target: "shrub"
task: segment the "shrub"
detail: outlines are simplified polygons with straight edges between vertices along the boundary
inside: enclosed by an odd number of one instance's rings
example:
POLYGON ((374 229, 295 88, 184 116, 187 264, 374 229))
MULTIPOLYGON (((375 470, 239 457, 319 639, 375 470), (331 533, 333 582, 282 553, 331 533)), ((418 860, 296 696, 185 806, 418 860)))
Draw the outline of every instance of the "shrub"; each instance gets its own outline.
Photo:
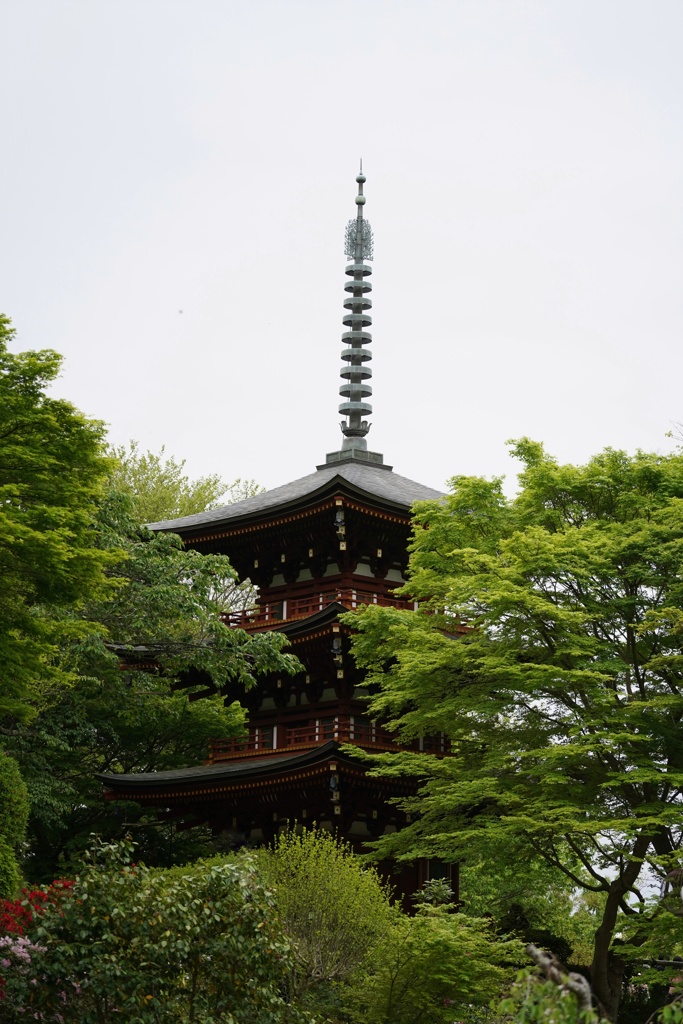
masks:
POLYGON ((60 879, 55 881, 49 886, 31 890, 23 889, 20 899, 10 900, 0 900, 0 935, 11 934, 23 936, 37 917, 41 914, 47 905, 58 904, 61 900, 65 892, 73 886, 73 882, 67 879, 60 879))
POLYGON ((13 1010, 46 1020, 98 1024, 115 1019, 143 1024, 192 1021, 201 1024, 239 1019, 261 1024, 279 1024, 290 1012, 278 991, 289 968, 289 948, 275 930, 272 900, 255 876, 252 862, 245 856, 226 863, 197 863, 182 873, 153 872, 131 862, 132 843, 100 844, 93 849, 84 869, 59 904, 47 903, 28 934, 36 945, 31 964, 32 978, 17 974, 7 978, 7 1000, 13 1010))
POLYGON ((24 840, 29 810, 29 802, 26 786, 22 778, 18 764, 9 754, 0 751, 0 837, 9 847, 16 847, 24 840))
POLYGON ((574 993, 557 985, 557 983, 538 976, 534 969, 527 968, 519 972, 510 993, 500 1004, 498 1008, 499 1014, 512 1018, 516 1024, 609 1024, 594 1010, 582 1010, 574 993))
POLYGON ((24 839, 28 817, 29 805, 27 791, 16 761, 9 755, 0 750, 0 899, 8 899, 16 895, 20 884, 20 872, 15 853, 15 849, 24 839))
POLYGON ((509 965, 524 962, 524 947, 516 940, 500 940, 493 933, 490 922, 452 913, 448 907, 423 903, 412 919, 396 910, 384 942, 376 950, 370 970, 354 979, 349 1000, 352 1018, 360 1024, 418 1024, 447 1024, 472 1017, 472 1009, 478 1007, 483 1011, 493 998, 499 997, 510 979, 509 965))
POLYGON ((290 999, 297 1000, 312 986, 346 979, 365 962, 387 931, 391 915, 388 889, 374 869, 363 866, 348 845, 337 841, 328 831, 313 828, 299 833, 293 830, 280 834, 271 850, 259 850, 259 868, 267 884, 273 887, 278 914, 293 949, 293 967, 288 980, 290 999))
POLYGON ((19 888, 20 884, 20 875, 15 854, 12 849, 4 840, 0 839, 0 899, 6 900, 15 895, 19 888))
POLYGON ((7 1022, 17 1019, 19 1009, 12 995, 18 987, 30 992, 38 983, 32 962, 35 954, 45 952, 41 947, 37 946, 24 937, 16 935, 0 936, 0 968, 2 972, 0 979, 0 1021, 7 1022), (8 1000, 8 988, 10 996, 8 1000))

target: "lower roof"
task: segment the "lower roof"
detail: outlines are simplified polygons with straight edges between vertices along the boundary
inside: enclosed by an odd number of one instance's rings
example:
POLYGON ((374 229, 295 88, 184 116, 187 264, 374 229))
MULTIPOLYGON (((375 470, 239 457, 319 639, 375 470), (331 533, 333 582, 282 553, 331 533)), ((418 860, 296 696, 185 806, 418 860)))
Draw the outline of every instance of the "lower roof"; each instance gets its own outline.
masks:
POLYGON ((151 792, 155 790, 181 789, 185 787, 209 786, 259 778, 276 778, 292 771, 322 763, 332 757, 347 764, 358 766, 359 762, 349 755, 340 753, 340 744, 333 739, 310 750, 279 754, 270 754, 263 757, 158 772, 121 774, 99 773, 95 776, 106 788, 114 793, 151 792))

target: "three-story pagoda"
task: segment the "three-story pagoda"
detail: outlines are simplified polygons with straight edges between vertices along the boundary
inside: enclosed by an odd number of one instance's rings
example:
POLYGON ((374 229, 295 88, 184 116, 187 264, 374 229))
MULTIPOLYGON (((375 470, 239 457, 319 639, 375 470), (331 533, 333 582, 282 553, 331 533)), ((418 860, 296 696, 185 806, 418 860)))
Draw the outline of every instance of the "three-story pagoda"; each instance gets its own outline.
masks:
MULTIPOLYGON (((308 476, 227 506, 174 520, 151 524, 150 529, 180 534, 186 546, 203 553, 225 554, 240 576, 257 587, 254 607, 227 615, 227 624, 254 633, 272 629, 285 634, 304 669, 294 677, 273 674, 248 693, 226 692, 226 700, 238 699, 249 711, 247 740, 214 740, 206 765, 166 772, 100 776, 111 799, 132 799, 189 823, 208 823, 216 834, 226 833, 238 842, 266 842, 287 823, 316 823, 333 829, 356 846, 402 826, 406 817, 390 800, 414 791, 414 781, 368 777, 363 763, 339 748, 347 742, 371 752, 397 749, 390 735, 368 718, 362 676, 349 654, 349 631, 339 617, 362 604, 412 607, 394 592, 403 582, 407 565, 411 507, 415 501, 440 497, 440 492, 396 474, 380 454, 368 450, 371 344, 372 232, 364 216, 363 170, 357 176, 356 216, 346 227, 346 270, 340 403, 342 445, 308 476)), ((403 869, 398 885, 405 893, 414 890, 430 870, 424 863, 403 869)), ((445 752, 439 737, 415 745, 436 752, 445 752)))

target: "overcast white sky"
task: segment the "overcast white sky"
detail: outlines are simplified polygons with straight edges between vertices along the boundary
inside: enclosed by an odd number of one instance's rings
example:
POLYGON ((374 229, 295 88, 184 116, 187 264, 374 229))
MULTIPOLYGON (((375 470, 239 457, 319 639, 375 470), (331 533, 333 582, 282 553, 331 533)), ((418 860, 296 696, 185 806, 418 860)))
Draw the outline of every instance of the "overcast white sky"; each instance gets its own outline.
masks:
POLYGON ((683 3, 679 0, 247 0, 0 0, 0 306, 18 328, 17 348, 54 347, 66 357, 59 393, 110 425, 111 439, 186 457, 189 473, 253 477, 269 488, 308 472, 340 445, 338 405, 345 223, 354 213, 355 175, 361 154, 367 176, 365 212, 375 232, 372 448, 405 475, 440 488, 453 473, 515 474, 504 441, 528 433, 564 461, 581 461, 604 446, 669 450, 665 434, 683 415, 683 220, 683 3))

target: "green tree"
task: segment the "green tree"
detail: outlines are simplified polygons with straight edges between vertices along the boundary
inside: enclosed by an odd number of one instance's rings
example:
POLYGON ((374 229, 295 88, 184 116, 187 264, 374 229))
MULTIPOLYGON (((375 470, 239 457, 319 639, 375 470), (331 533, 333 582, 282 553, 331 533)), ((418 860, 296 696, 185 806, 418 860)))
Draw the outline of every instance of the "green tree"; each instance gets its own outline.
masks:
POLYGON ((228 485, 215 473, 192 481, 185 473, 185 460, 177 461, 173 456, 166 456, 164 446, 158 454, 150 452, 140 453, 138 441, 131 441, 128 446, 121 445, 109 448, 115 463, 110 479, 112 490, 131 496, 135 514, 140 522, 149 523, 186 516, 251 496, 263 489, 252 480, 237 479, 228 485))
POLYGON ((31 794, 32 812, 29 827, 30 853, 26 867, 34 880, 48 880, 64 870, 59 861, 82 853, 92 832, 119 839, 131 822, 151 824, 139 837, 146 857, 163 863, 186 857, 194 848, 194 836, 174 841, 171 831, 135 805, 104 802, 95 773, 150 771, 195 765, 204 761, 210 737, 240 735, 245 715, 238 703, 225 704, 222 689, 228 685, 249 689, 263 672, 296 672, 299 662, 283 650, 287 640, 275 633, 253 635, 225 626, 220 617, 224 592, 236 575, 225 556, 205 556, 184 548, 177 535, 155 534, 136 524, 128 497, 113 494, 101 503, 97 542, 118 557, 111 570, 116 587, 105 599, 91 601, 81 611, 99 630, 61 651, 77 682, 25 729, 15 729, 6 742, 19 761, 31 794))
POLYGON ((20 874, 16 855, 17 849, 25 837, 29 806, 27 791, 17 763, 9 754, 0 749, 0 899, 9 899, 15 896, 19 887, 20 874))
MULTIPOLYGON (((159 517, 200 510, 224 488, 215 477, 191 484, 173 459, 138 455, 135 445, 121 466, 105 456, 103 424, 85 419, 69 403, 47 397, 45 390, 58 374, 61 357, 50 351, 12 355, 7 348, 14 334, 5 317, 0 320, 0 726, 7 748, 18 758, 33 800, 26 867, 35 878, 57 870, 57 856, 81 847, 89 831, 101 825, 107 834, 121 835, 121 813, 104 805, 92 771, 150 770, 201 762, 209 735, 233 735, 242 728, 243 712, 236 704, 225 708, 220 693, 227 683, 250 687, 263 671, 294 671, 299 663, 282 651, 284 640, 274 634, 254 637, 226 627, 220 618, 227 608, 251 599, 225 558, 185 550, 179 537, 153 534, 138 525, 148 513, 141 502, 155 500, 159 517), (130 496, 111 490, 112 477, 130 496)), ((233 497, 254 488, 235 482, 233 497)), ((2 858, 11 875, 11 845, 2 858)))
MULTIPOLYGON (((112 458, 112 468, 109 478, 110 493, 125 496, 129 499, 132 518, 139 523, 153 523, 195 514, 222 505, 235 503, 258 493, 264 489, 253 480, 236 479, 229 485, 216 474, 192 480, 184 473, 185 459, 179 462, 172 456, 166 457, 164 446, 159 454, 150 452, 140 453, 138 441, 131 441, 128 446, 109 447, 109 453, 112 458)), ((214 600, 219 613, 248 609, 255 603, 255 590, 250 581, 239 582, 234 573, 225 573, 220 589, 217 580, 214 590, 214 600)))
POLYGON ((8 347, 14 335, 8 318, 0 314, 0 720, 27 720, 50 694, 72 680, 60 657, 61 646, 68 638, 87 636, 91 628, 85 619, 62 614, 65 609, 80 608, 86 598, 106 594, 109 585, 103 570, 112 562, 112 554, 93 544, 93 525, 110 463, 103 455, 104 425, 84 417, 67 402, 46 396, 46 390, 58 375, 62 359, 52 350, 12 354, 8 347))
POLYGON ((362 865, 348 846, 323 829, 308 829, 301 832, 290 830, 279 834, 273 848, 259 850, 259 869, 267 884, 273 888, 277 910, 284 930, 292 945, 293 955, 288 981, 289 998, 296 1002, 310 989, 349 978, 370 957, 389 927, 391 914, 388 891, 374 869, 362 865))
POLYGON ((510 841, 505 847, 489 852, 488 856, 469 857, 460 866, 460 893, 461 905, 468 916, 492 920, 498 934, 514 934, 526 943, 532 942, 556 955, 562 962, 586 967, 591 963, 593 937, 596 924, 591 905, 601 912, 603 900, 600 894, 588 893, 579 898, 573 882, 542 858, 530 856, 529 850, 510 841))
POLYGON ((299 1019, 280 996, 280 986, 289 966, 289 947, 278 930, 271 897, 257 877, 250 859, 202 863, 171 872, 152 872, 141 863, 132 864, 132 844, 97 844, 73 883, 56 904, 48 902, 29 932, 31 962, 6 973, 5 1003, 21 1020, 27 1016, 83 1024, 103 1024, 113 1019, 149 1024, 188 1022, 211 1024, 217 1021, 246 1020, 267 1024, 299 1019))
POLYGON ((616 1019, 625 960, 614 937, 634 948, 643 943, 656 913, 639 882, 666 874, 680 856, 683 771, 683 455, 626 454, 608 449, 583 466, 561 466, 537 444, 523 439, 513 449, 524 464, 518 497, 506 501, 498 481, 456 477, 450 497, 417 506, 407 594, 423 603, 421 615, 372 607, 348 618, 358 631, 354 651, 376 691, 370 710, 406 738, 444 731, 451 740, 453 756, 442 760, 407 753, 385 758, 383 770, 414 774, 426 780, 419 797, 407 805, 417 818, 406 830, 380 841, 381 854, 438 856, 452 860, 518 844, 565 874, 577 888, 603 896, 593 950, 590 981, 607 1017, 616 1019))
POLYGON ((391 924, 365 972, 355 979, 348 1000, 354 1020, 361 1024, 447 1024, 470 1017, 473 1008, 483 1009, 504 991, 504 987, 511 979, 509 967, 524 962, 524 948, 518 940, 499 940, 493 932, 491 922, 451 913, 448 908, 424 903, 413 917, 394 910, 391 924))

